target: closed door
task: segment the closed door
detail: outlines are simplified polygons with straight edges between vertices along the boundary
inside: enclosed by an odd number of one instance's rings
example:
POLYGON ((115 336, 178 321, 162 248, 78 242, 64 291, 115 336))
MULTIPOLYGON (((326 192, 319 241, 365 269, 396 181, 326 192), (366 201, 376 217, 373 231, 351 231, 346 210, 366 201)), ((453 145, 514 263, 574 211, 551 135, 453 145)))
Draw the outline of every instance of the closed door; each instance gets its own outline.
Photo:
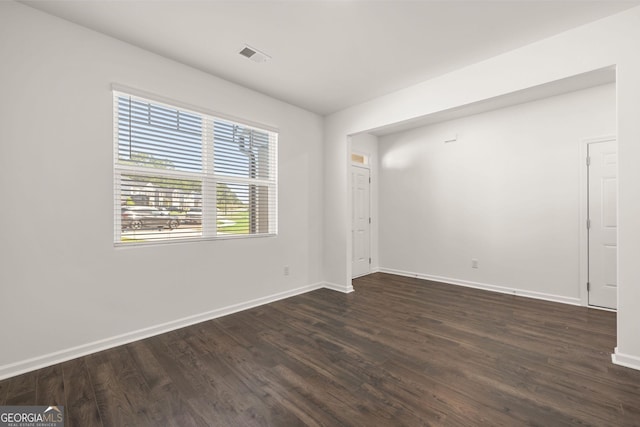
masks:
POLYGON ((352 276, 356 277, 368 274, 370 270, 370 173, 369 169, 355 166, 352 166, 352 228, 352 276))
POLYGON ((617 142, 613 140, 604 142, 593 143, 588 145, 588 197, 589 291, 589 305, 613 309, 617 309, 617 142))

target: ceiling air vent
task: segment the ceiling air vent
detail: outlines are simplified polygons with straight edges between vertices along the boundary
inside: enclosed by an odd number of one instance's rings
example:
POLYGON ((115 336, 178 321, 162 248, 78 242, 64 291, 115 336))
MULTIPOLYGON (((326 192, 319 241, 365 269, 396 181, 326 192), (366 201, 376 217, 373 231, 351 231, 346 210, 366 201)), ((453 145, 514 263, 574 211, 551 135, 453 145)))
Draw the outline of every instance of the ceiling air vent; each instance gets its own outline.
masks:
POLYGON ((272 58, 268 55, 258 50, 247 45, 245 45, 243 49, 239 51, 239 54, 254 61, 259 63, 267 61, 272 58))

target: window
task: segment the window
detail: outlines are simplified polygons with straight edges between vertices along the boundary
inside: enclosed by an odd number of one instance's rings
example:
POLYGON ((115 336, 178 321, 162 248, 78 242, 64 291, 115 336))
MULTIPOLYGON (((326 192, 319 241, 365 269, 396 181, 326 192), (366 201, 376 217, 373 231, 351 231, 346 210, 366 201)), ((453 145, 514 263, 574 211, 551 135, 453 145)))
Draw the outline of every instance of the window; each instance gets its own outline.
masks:
POLYGON ((277 231, 277 133, 120 92, 114 90, 114 144, 115 244, 147 242, 274 235, 277 231))
POLYGON ((368 165, 369 163, 369 159, 367 155, 355 153, 351 153, 351 160, 352 164, 368 165))

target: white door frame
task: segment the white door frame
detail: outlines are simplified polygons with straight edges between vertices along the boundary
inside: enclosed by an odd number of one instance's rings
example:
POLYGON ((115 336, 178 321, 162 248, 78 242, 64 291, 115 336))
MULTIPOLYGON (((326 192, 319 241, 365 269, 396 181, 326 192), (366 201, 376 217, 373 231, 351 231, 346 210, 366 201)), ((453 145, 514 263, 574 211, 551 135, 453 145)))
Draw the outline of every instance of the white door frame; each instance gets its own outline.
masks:
POLYGON ((588 168, 587 164, 588 148, 589 144, 613 141, 617 139, 617 135, 605 135, 605 136, 583 139, 580 145, 580 224, 579 228, 580 232, 580 297, 581 305, 603 310, 608 311, 616 311, 610 309, 594 306, 589 306, 587 285, 589 274, 589 252, 587 222, 588 218, 588 168))
MULTIPOLYGON (((349 188, 351 193, 354 185, 351 178, 351 168, 356 167, 368 170, 370 179, 368 188, 369 192, 369 217, 372 218, 371 181, 371 175, 372 171, 368 160, 365 164, 351 161, 351 154, 363 155, 366 159, 370 160, 370 154, 357 151, 351 151, 349 155, 350 156, 349 179, 350 183, 349 188)), ((372 244, 371 221, 369 224, 369 257, 372 258, 372 244)), ((349 195, 350 213, 350 221, 353 222, 353 212, 354 207, 352 202, 353 196, 352 194, 349 195)), ((352 268, 350 271, 351 279, 362 276, 363 275, 354 276, 352 268)), ((364 275, 372 273, 372 265, 370 261, 369 266, 369 271, 364 275)), ((353 266, 353 257, 351 254, 349 264, 353 266)), ((352 253, 353 249, 352 246, 350 254, 352 253)), ((353 224, 352 222, 351 227, 353 230, 353 224)), ((355 244, 352 240, 351 245, 355 244)))

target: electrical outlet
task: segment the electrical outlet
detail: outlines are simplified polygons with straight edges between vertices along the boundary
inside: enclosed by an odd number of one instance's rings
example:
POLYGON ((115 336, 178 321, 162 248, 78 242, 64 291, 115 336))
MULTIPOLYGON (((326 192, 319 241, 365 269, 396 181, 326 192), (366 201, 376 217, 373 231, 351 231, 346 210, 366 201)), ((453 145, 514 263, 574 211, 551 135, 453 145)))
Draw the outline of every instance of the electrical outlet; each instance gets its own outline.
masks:
POLYGON ((471 263, 471 267, 477 269, 478 267, 478 259, 472 258, 471 263))
POLYGON ((290 274, 290 269, 288 265, 286 266, 284 266, 283 271, 284 275, 287 276, 290 274))

